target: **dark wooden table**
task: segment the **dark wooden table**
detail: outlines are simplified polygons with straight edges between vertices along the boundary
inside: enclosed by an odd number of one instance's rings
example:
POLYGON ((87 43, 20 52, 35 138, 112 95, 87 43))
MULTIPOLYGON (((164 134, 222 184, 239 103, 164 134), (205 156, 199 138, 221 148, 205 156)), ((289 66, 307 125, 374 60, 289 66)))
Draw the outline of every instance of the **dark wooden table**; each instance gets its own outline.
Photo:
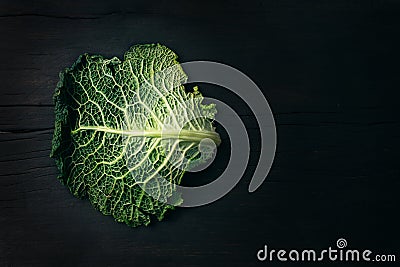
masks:
MULTIPOLYGON (((231 1, 218 4, 214 1, 145 1, 138 3, 131 1, 27 1, 5 0, 0 3, 0 91, 0 266, 257 266, 256 252, 265 244, 275 248, 310 248, 321 249, 334 245, 338 238, 346 238, 350 248, 370 249, 377 253, 396 254, 399 261, 399 190, 400 180, 399 61, 400 7, 398 1, 231 1), (53 160, 49 158, 54 121, 52 96, 60 70, 71 65, 83 52, 121 57, 132 44, 161 42, 179 53, 181 61, 210 60, 234 66, 251 77, 262 89, 273 110, 277 125, 278 143, 276 158, 267 180, 259 190, 251 194, 246 191, 259 155, 259 133, 248 107, 238 98, 215 86, 199 85, 205 95, 221 99, 236 109, 249 129, 252 149, 250 163, 245 176, 229 195, 210 205, 189 209, 177 209, 164 222, 134 229, 117 223, 93 209, 88 201, 75 199, 56 178, 57 170, 53 160)), ((212 179, 213 169, 202 173, 185 176, 186 181, 212 179)), ((326 266, 350 266, 354 265, 326 262, 326 266)), ((263 262, 263 266, 278 264, 263 262)))

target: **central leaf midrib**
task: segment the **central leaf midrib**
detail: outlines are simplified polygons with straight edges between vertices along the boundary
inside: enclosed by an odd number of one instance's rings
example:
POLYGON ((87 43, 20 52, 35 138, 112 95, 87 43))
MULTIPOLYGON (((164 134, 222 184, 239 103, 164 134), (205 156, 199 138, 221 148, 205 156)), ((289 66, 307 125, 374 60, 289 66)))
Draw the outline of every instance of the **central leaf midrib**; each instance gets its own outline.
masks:
POLYGON ((122 130, 100 126, 82 126, 70 132, 73 134, 75 134, 80 131, 85 130, 99 131, 114 134, 124 135, 128 136, 145 137, 159 138, 166 139, 179 139, 187 141, 199 142, 205 138, 209 138, 219 145, 221 141, 218 133, 212 131, 202 130, 203 131, 195 130, 188 130, 184 129, 180 130, 162 130, 158 129, 148 130, 122 130))

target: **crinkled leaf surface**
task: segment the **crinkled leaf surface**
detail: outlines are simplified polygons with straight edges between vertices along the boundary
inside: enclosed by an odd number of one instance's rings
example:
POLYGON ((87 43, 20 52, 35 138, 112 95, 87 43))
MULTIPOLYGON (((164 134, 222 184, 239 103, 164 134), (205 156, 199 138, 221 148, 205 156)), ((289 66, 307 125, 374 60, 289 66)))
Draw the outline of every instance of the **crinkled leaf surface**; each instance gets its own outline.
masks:
POLYGON ((51 156, 55 159, 60 172, 59 178, 77 198, 88 197, 93 206, 104 214, 113 216, 117 221, 126 223, 131 226, 148 225, 152 218, 162 219, 166 211, 175 207, 164 202, 171 198, 177 205, 182 201, 179 196, 174 194, 176 190, 175 185, 179 184, 184 173, 193 164, 200 163, 208 158, 199 151, 200 140, 208 137, 218 144, 220 140, 212 124, 216 111, 215 106, 201 104, 203 98, 195 86, 193 92, 186 92, 182 84, 186 79, 186 75, 178 64, 176 54, 167 47, 157 44, 133 46, 125 55, 123 62, 117 58, 108 59, 98 56, 83 54, 74 65, 60 73, 60 79, 55 92, 55 128, 51 156))

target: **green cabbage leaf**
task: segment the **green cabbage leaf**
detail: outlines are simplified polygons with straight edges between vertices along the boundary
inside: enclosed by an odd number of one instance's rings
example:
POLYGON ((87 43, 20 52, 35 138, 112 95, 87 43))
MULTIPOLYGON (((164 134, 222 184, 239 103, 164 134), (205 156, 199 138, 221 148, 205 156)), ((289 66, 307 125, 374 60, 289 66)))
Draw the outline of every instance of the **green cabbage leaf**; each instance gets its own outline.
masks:
POLYGON ((177 61, 177 55, 167 47, 159 44, 134 45, 125 53, 123 61, 117 58, 106 59, 101 56, 84 54, 70 67, 61 72, 54 96, 55 108, 55 126, 51 154, 60 172, 59 177, 60 181, 67 186, 74 196, 89 199, 93 206, 104 214, 113 216, 117 222, 124 222, 131 226, 147 225, 155 218, 162 221, 166 212, 184 201, 176 191, 176 185, 180 184, 183 174, 191 168, 209 159, 212 152, 203 153, 201 148, 202 140, 210 139, 216 144, 220 144, 220 138, 213 125, 216 109, 214 104, 202 104, 203 98, 196 86, 189 93, 182 84, 188 79, 177 61))

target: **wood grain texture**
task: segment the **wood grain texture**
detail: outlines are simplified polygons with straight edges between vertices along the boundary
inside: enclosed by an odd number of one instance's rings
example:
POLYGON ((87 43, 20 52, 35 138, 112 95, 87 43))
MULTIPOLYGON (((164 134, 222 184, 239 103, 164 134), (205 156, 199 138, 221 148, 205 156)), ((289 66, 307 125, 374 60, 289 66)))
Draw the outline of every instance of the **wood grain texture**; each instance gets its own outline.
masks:
MULTIPOLYGON (((0 2, 0 81, 0 266, 254 266, 258 264, 255 254, 265 244, 278 248, 324 248, 334 245, 338 238, 345 237, 353 248, 367 248, 382 253, 397 253, 399 249, 398 213, 400 176, 399 159, 400 154, 399 85, 399 2, 392 1, 231 1, 220 3, 213 1, 190 2, 186 1, 58 1, 7 1, 0 2), (278 147, 274 165, 264 185, 256 193, 248 194, 247 188, 258 159, 260 137, 256 122, 247 106, 236 96, 214 86, 200 84, 203 94, 222 100, 237 110, 249 130, 252 151, 249 166, 244 177, 231 193, 213 204, 193 209, 179 209, 169 215, 166 221, 135 229, 120 224, 94 210, 87 201, 76 199, 56 180, 57 170, 53 160, 49 158, 54 121, 52 96, 60 70, 71 65, 84 52, 120 57, 132 44, 160 42, 177 52, 181 61, 211 60, 234 66, 248 75, 261 87, 273 110, 278 130, 278 147)), ((223 170, 224 164, 218 162, 204 173, 185 175, 185 182, 189 184, 204 183, 223 170)), ((219 159, 229 154, 228 139, 224 136, 219 159)))

